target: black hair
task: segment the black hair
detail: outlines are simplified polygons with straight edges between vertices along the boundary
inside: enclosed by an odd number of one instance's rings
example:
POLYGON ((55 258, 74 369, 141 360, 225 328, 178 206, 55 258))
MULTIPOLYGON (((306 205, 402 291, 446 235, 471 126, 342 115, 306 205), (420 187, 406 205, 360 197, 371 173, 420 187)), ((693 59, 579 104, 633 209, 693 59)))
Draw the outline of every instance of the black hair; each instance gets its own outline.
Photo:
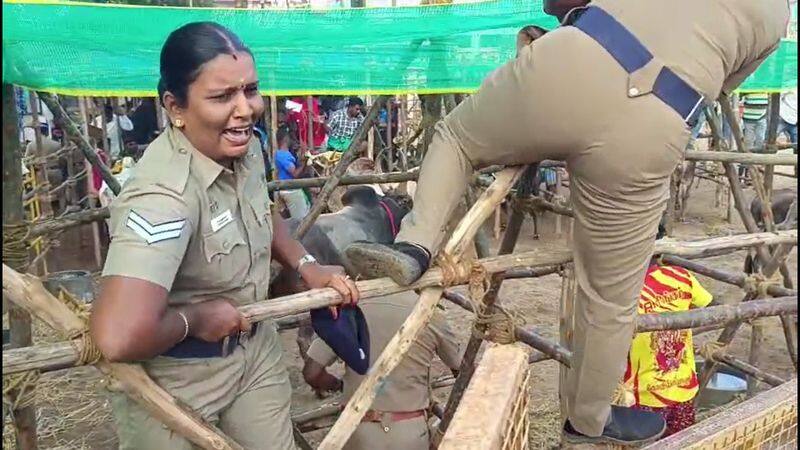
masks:
POLYGON ((363 100, 361 98, 353 96, 348 99, 347 107, 354 106, 363 106, 364 104, 363 100))
POLYGON ((279 128, 276 132, 276 147, 279 146, 281 142, 288 138, 290 134, 288 129, 283 128, 279 128))
POLYGON ((113 118, 114 111, 112 105, 109 103, 105 103, 103 107, 103 111, 107 122, 110 122, 113 118))
POLYGON ((202 65, 222 54, 233 55, 237 52, 246 52, 252 57, 252 53, 232 31, 214 22, 193 22, 185 25, 173 31, 166 40, 162 48, 160 56, 160 79, 158 85, 159 98, 163 104, 164 94, 168 91, 172 93, 180 106, 186 106, 189 85, 196 80, 200 72, 202 65))

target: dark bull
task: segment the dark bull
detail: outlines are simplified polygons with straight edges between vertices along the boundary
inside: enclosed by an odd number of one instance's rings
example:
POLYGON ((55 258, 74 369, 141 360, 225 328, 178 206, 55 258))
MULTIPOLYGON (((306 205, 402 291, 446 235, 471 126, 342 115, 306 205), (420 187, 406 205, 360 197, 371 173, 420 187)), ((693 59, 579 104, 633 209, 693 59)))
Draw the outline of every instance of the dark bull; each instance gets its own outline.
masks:
MULTIPOLYGON (((797 228, 797 192, 793 189, 781 189, 773 192, 771 206, 776 229, 792 229, 797 228)), ((763 216, 763 205, 757 195, 751 203, 750 211, 754 218, 758 227, 762 231, 766 231, 763 216)), ((745 273, 749 274, 760 272, 761 268, 760 263, 751 251, 746 257, 744 269, 745 273)))
MULTIPOLYGON (((352 243, 359 240, 372 242, 391 243, 400 225, 400 221, 410 210, 410 201, 407 196, 399 195, 379 196, 370 186, 354 186, 348 188, 341 200, 344 207, 339 212, 320 215, 301 242, 307 251, 311 254, 323 265, 342 265, 351 277, 355 278, 359 275, 354 272, 352 264, 348 260, 344 250, 352 243)), ((295 271, 281 268, 270 286, 271 297, 277 297, 308 290, 299 276, 295 271)), ((313 337, 313 331, 309 325, 304 325, 299 329, 297 342, 302 356, 304 357, 313 337)), ((296 219, 288 219, 289 232, 294 233, 300 221, 296 219)))

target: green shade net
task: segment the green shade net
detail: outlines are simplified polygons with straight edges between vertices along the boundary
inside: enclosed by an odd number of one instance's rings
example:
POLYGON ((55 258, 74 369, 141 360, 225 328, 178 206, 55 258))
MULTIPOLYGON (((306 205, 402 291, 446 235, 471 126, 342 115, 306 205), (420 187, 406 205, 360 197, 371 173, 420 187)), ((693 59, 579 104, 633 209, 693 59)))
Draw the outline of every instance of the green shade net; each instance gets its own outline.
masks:
MULTIPOLYGON (((551 28, 557 26, 556 20, 543 14, 541 0, 501 0, 467 4, 411 7, 314 10, 205 9, 118 6, 50 1, 12 0, 3 3, 3 81, 33 89, 72 95, 103 96, 156 96, 160 48, 169 33, 183 24, 196 21, 216 21, 232 29, 253 51, 261 81, 262 94, 268 95, 473 92, 488 73, 514 56, 516 32, 524 25, 533 24, 551 28)), ((746 89, 775 90, 796 85, 797 44, 788 42, 746 83, 746 89)))

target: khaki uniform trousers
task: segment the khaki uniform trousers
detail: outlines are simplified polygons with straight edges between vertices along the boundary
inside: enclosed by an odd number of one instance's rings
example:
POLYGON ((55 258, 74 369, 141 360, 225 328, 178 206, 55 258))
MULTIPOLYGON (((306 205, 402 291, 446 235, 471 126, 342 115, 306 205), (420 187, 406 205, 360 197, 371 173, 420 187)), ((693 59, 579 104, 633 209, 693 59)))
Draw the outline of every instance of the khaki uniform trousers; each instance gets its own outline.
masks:
POLYGON ((390 422, 385 424, 374 422, 362 422, 357 428, 342 450, 428 450, 430 443, 430 433, 425 415, 412 419, 390 422), (388 431, 383 428, 388 427, 388 431))
POLYGON ((654 244, 657 227, 667 202, 669 176, 680 161, 691 131, 678 114, 652 94, 628 98, 628 73, 597 43, 578 29, 566 27, 554 30, 522 50, 519 56, 487 77, 480 90, 453 110, 439 125, 422 166, 413 211, 404 218, 397 240, 421 244, 436 254, 442 241, 444 227, 455 205, 461 200, 472 170, 495 164, 520 165, 547 159, 566 159, 571 181, 571 198, 575 213, 574 256, 577 285, 572 369, 568 374, 566 408, 571 423, 578 431, 591 436, 600 435, 608 418, 613 392, 623 374, 626 357, 633 335, 637 301, 654 244))
MULTIPOLYGON (((145 369, 157 383, 208 421, 217 426, 227 435, 246 449, 281 450, 295 449, 290 419, 291 388, 287 371, 281 359, 281 347, 274 324, 262 321, 255 335, 240 344, 233 353, 224 358, 185 359, 157 357, 144 364, 145 369)), ((124 395, 115 392, 112 397, 112 405, 122 450, 129 449, 151 450, 155 449, 188 450, 195 448, 190 442, 173 432, 124 395)))

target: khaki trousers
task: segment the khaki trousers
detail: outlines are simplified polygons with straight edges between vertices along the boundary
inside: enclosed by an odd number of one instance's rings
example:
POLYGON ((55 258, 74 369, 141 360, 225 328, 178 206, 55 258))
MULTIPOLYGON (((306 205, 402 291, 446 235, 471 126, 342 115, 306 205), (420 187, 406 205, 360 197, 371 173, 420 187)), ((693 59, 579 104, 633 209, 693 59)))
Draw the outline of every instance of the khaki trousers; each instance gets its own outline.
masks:
POLYGON ((355 431, 343 448, 345 450, 428 450, 430 443, 430 435, 426 417, 422 416, 417 418, 387 423, 388 431, 384 429, 384 424, 373 422, 362 422, 355 431))
MULTIPOLYGON (((291 388, 287 371, 281 359, 281 347, 274 324, 262 321, 255 335, 239 345, 233 353, 224 358, 184 359, 157 357, 143 364, 153 380, 208 421, 216 426, 247 450, 295 450, 290 419, 291 388)), ((122 394, 115 393, 111 398, 121 449, 151 450, 155 449, 188 450, 195 448, 192 444, 172 431, 122 394)))
POLYGON ((599 436, 608 418, 613 391, 623 374, 626 356, 633 335, 636 303, 653 248, 658 224, 667 202, 669 176, 681 159, 691 131, 678 114, 652 94, 628 98, 628 74, 599 44, 576 28, 566 27, 554 30, 522 50, 519 57, 489 75, 480 90, 453 110, 439 125, 421 169, 413 211, 404 218, 397 240, 419 243, 436 254, 443 239, 443 230, 453 209, 461 199, 472 170, 494 164, 521 165, 548 159, 566 159, 571 181, 571 199, 575 212, 574 259, 578 289, 575 308, 574 358, 565 391, 568 416, 573 426, 585 435, 599 436))

